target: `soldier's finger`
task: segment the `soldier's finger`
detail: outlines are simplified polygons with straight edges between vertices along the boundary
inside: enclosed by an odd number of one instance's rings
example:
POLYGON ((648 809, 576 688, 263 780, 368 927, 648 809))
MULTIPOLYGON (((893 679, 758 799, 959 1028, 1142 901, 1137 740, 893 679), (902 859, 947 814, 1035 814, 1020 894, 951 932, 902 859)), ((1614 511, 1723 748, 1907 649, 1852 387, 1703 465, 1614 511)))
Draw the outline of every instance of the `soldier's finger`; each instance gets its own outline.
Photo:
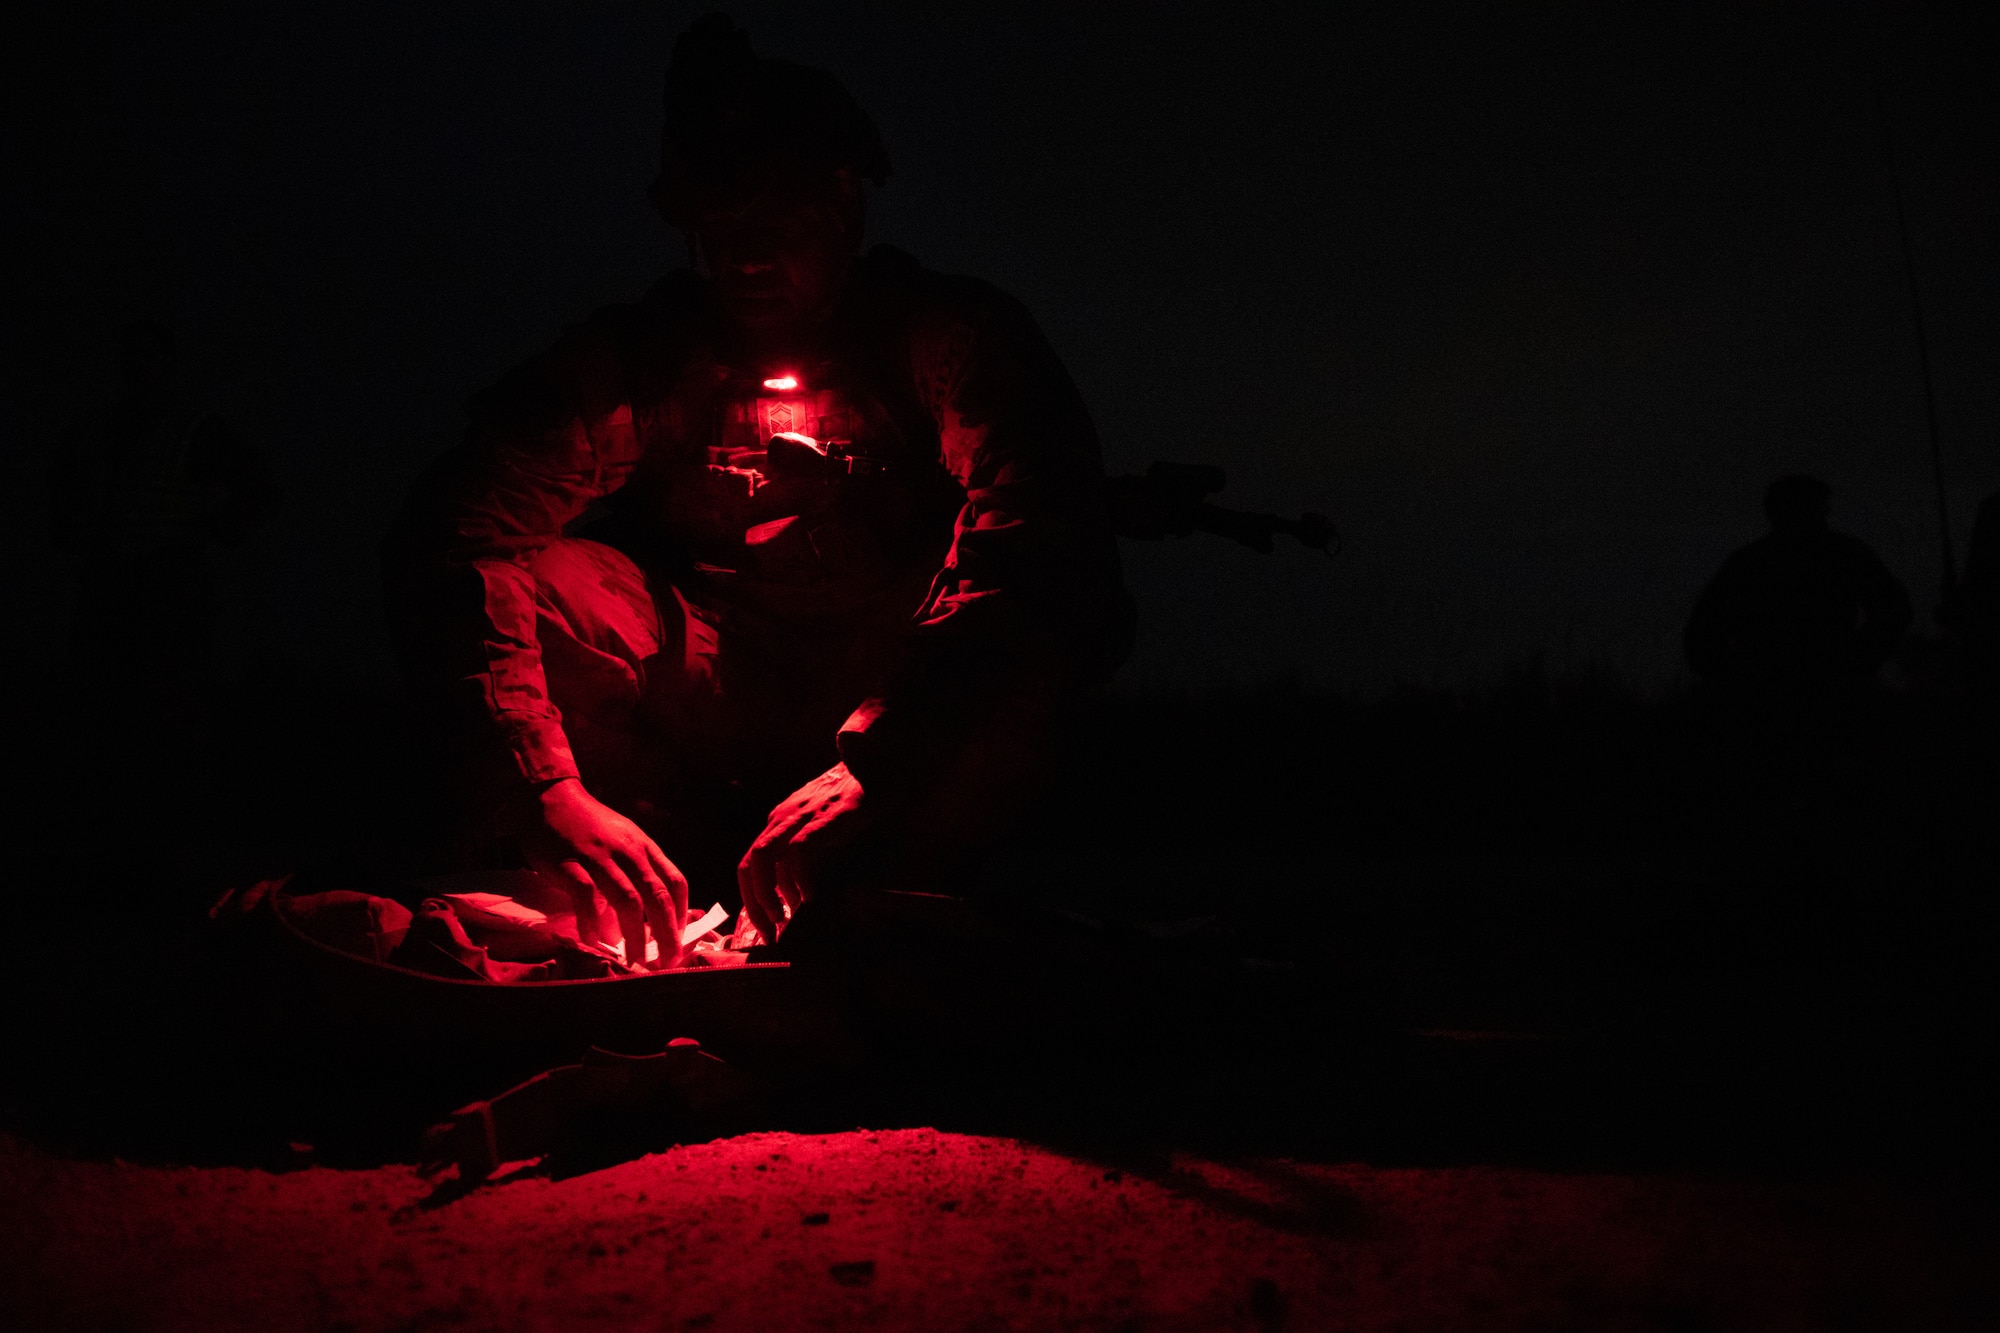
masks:
POLYGON ((636 967, 643 967, 646 959, 646 923, 643 896, 614 862, 597 867, 596 883, 618 918, 624 938, 626 963, 636 967))
POLYGON ((680 912, 675 908, 670 891, 648 859, 640 857, 624 870, 641 893, 645 920, 659 946, 657 965, 662 968, 675 966, 679 947, 680 912))
POLYGON ((542 872, 554 881, 570 899, 575 911, 575 921, 578 937, 581 942, 594 945, 602 942, 601 932, 598 928, 597 889, 592 878, 582 865, 574 861, 566 861, 550 867, 542 872))
POLYGON ((678 916, 684 919, 688 911, 688 885, 684 875, 660 849, 649 841, 646 848, 648 859, 656 873, 667 888, 678 916))
POLYGON ((794 847, 792 858, 792 877, 799 905, 812 901, 816 895, 818 884, 818 873, 816 859, 810 847, 794 847))
POLYGON ((761 876, 763 872, 760 862, 768 861, 768 854, 754 844, 741 860, 738 867, 738 881, 744 907, 759 932, 766 941, 776 941, 777 927, 783 917, 774 896, 769 892, 761 876))
POLYGON ((806 882, 802 876, 804 869, 804 854, 797 845, 791 845, 778 854, 778 896, 793 913, 797 913, 811 895, 806 890, 806 882))
POLYGON ((779 843, 757 849, 754 860, 760 891, 771 917, 773 930, 771 938, 775 940, 783 931, 790 917, 790 913, 780 881, 783 844, 779 843))

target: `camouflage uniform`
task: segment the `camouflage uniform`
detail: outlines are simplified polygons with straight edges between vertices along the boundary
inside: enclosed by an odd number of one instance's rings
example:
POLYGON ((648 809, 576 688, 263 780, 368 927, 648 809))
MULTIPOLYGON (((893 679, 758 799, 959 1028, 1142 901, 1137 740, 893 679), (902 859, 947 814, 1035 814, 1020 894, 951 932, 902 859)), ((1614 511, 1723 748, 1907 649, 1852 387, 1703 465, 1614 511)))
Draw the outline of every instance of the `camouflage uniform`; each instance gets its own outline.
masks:
POLYGON ((986 284, 933 274, 902 253, 881 246, 859 261, 838 307, 807 344, 779 357, 734 344, 699 277, 676 272, 633 305, 605 309, 475 400, 466 442, 429 471, 399 520, 386 563, 391 606, 411 678, 465 724, 503 783, 519 791, 573 776, 614 804, 687 777, 781 793, 843 758, 865 785, 932 791, 973 770, 1007 771, 997 754, 1044 725, 1061 700, 1103 679, 1130 646, 1130 613, 1103 504, 1101 460, 1093 425, 1072 383, 1023 310, 986 284))

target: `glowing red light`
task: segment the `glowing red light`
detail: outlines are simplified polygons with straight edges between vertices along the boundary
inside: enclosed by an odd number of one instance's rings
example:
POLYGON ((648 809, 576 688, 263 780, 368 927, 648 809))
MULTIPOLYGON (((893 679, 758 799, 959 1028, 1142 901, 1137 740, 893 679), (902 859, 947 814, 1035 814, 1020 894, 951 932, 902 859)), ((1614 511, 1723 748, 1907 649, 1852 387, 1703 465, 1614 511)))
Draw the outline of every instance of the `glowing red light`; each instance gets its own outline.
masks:
POLYGON ((799 387, 799 381, 796 376, 788 374, 763 380, 763 387, 767 389, 782 392, 787 392, 795 390, 799 387))

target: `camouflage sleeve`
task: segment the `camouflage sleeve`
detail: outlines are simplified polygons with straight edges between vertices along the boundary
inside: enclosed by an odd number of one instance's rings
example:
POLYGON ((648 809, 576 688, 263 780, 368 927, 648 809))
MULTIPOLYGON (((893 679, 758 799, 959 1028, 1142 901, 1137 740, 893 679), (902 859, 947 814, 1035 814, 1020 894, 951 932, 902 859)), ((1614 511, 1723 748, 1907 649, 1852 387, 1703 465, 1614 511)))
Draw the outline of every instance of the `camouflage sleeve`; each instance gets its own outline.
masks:
POLYGON ((870 771, 913 777, 936 768, 980 717, 1022 697, 1046 701, 1106 677, 1129 648, 1132 627, 1104 497, 1102 461, 1094 425, 1070 377, 1022 307, 979 283, 946 279, 946 298, 921 311, 912 326, 909 355, 915 384, 938 429, 943 463, 965 493, 950 550, 915 621, 910 666, 880 697, 865 702, 841 729, 841 754, 866 782, 870 771))
POLYGON ((472 400, 466 439, 427 472, 398 519, 384 555, 387 601, 405 668, 416 687, 469 727, 480 750, 521 783, 538 784, 578 775, 575 760, 547 689, 537 635, 534 560, 593 501, 622 487, 637 461, 639 448, 625 385, 623 341, 601 315, 472 400))

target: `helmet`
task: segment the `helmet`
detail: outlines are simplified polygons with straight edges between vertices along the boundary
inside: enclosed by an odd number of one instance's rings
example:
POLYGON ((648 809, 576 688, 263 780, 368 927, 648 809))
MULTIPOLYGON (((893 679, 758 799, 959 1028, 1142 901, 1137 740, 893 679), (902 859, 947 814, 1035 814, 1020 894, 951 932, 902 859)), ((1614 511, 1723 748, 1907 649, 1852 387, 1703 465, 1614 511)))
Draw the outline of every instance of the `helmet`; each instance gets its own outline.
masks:
POLYGON ((712 13, 696 21, 677 40, 665 78, 661 168, 650 194, 668 221, 687 228, 702 195, 722 195, 751 176, 775 167, 807 188, 868 181, 885 184, 891 166, 876 125, 850 93, 827 71, 754 54, 746 34, 724 15, 712 13))

